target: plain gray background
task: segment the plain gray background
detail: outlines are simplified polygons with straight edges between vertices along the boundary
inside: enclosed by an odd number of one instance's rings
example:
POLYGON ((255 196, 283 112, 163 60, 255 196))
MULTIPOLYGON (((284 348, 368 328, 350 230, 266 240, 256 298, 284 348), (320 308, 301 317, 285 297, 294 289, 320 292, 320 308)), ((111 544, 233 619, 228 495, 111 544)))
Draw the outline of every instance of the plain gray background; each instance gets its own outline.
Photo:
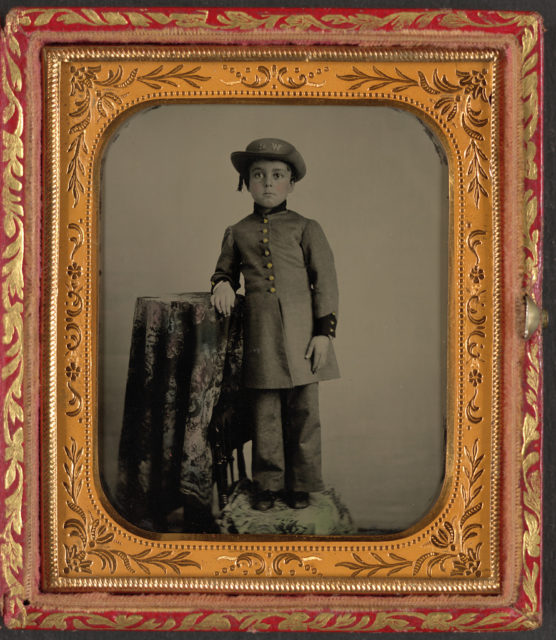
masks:
POLYGON ((425 514, 439 492, 443 475, 445 347, 449 180, 443 152, 439 153, 421 122, 411 113, 381 106, 269 105, 235 104, 196 104, 164 105, 131 115, 117 130, 105 153, 101 193, 101 333, 103 395, 101 403, 103 469, 108 486, 113 486, 127 372, 133 311, 136 297, 179 292, 207 291, 225 228, 253 211, 251 194, 237 192, 237 174, 230 161, 230 152, 243 149, 253 138, 276 137, 290 140, 303 155, 309 171, 287 200, 290 208, 321 223, 335 254, 340 293, 339 334, 334 343, 342 378, 320 384, 324 483, 335 488, 349 508, 358 529, 399 530, 408 527, 425 514))

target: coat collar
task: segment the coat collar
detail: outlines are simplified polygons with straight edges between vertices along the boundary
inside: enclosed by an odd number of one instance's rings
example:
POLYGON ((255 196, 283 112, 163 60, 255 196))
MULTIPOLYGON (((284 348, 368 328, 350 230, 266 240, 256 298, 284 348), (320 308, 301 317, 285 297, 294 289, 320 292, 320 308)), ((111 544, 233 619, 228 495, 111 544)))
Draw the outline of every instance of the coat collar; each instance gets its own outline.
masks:
POLYGON ((254 206, 253 213, 258 215, 262 217, 262 216, 271 215, 276 213, 285 212, 287 208, 287 202, 285 199, 283 202, 269 210, 266 210, 257 203, 255 201, 254 206))

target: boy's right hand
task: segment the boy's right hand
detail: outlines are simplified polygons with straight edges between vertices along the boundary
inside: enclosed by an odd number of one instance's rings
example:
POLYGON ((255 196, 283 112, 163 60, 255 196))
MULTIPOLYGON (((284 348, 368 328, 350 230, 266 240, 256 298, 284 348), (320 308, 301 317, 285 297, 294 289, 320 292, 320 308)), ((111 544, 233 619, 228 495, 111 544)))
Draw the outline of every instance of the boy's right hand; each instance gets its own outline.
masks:
POLYGON ((235 303, 235 299, 236 295, 232 287, 228 281, 220 281, 215 287, 211 299, 211 303, 216 309, 219 312, 226 317, 230 316, 233 307, 235 303))

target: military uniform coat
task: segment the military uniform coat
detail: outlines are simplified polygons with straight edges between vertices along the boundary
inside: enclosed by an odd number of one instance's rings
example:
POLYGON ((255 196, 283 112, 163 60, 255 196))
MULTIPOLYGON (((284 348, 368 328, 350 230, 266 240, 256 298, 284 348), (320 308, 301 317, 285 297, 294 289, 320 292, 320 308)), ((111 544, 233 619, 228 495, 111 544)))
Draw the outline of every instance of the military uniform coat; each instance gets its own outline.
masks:
POLYGON ((339 377, 338 368, 332 343, 329 348, 327 362, 315 375, 311 371, 311 360, 304 357, 312 336, 322 333, 334 335, 336 314, 338 310, 338 290, 333 255, 323 231, 318 223, 286 208, 279 212, 267 214, 253 213, 225 230, 221 253, 211 282, 227 279, 236 292, 240 285, 239 277, 242 272, 245 280, 244 351, 243 373, 245 386, 262 389, 288 388, 339 377), (323 331, 322 326, 331 327, 323 331))

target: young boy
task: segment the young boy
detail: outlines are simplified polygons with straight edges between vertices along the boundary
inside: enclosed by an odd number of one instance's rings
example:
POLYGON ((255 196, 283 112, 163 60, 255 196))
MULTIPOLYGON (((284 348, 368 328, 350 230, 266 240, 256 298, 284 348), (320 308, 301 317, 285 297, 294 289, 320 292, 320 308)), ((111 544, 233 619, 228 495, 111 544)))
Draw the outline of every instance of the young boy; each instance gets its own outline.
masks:
POLYGON ((286 499, 292 508, 306 508, 309 503, 309 492, 322 490, 320 427, 318 403, 318 381, 339 377, 338 369, 331 341, 335 334, 338 306, 338 288, 332 252, 319 224, 287 208, 286 199, 306 173, 305 162, 294 146, 284 140, 266 138, 252 141, 244 151, 231 153, 232 163, 240 175, 238 191, 245 183, 254 201, 254 212, 226 229, 218 262, 212 279, 213 303, 217 311, 228 317, 234 304, 241 272, 245 280, 244 339, 243 377, 245 386, 251 389, 251 403, 254 424, 252 474, 256 489, 252 507, 264 511, 271 508, 278 492, 286 491, 286 499))

